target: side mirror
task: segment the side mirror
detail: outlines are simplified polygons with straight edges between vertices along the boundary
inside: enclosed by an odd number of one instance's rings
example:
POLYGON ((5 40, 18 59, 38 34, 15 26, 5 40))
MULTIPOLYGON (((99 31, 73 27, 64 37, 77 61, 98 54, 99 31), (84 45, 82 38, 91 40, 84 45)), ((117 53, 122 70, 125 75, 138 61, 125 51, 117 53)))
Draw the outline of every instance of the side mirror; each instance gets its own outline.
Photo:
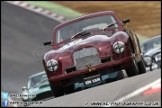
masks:
POLYGON ((129 18, 128 18, 121 21, 125 24, 131 21, 130 20, 129 18))
POLYGON ((27 88, 28 87, 24 86, 22 88, 23 92, 25 90, 27 90, 27 88))
POLYGON ((42 43, 45 45, 43 46, 50 45, 51 45, 52 42, 50 41, 46 41, 42 43))

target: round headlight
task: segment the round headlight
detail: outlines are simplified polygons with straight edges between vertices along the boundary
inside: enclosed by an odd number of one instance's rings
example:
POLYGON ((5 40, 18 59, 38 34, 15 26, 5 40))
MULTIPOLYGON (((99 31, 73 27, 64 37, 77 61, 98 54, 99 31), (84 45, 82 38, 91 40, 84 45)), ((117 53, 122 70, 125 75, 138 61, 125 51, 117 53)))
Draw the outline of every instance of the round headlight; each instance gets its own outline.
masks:
POLYGON ((26 92, 25 90, 21 95, 21 97, 23 101, 27 101, 29 99, 28 94, 27 90, 26 92))
POLYGON ((144 55, 144 60, 147 66, 150 66, 152 63, 152 58, 148 56, 145 57, 144 55))
POLYGON ((46 64, 47 68, 49 71, 53 71, 53 72, 57 70, 58 68, 58 62, 56 60, 53 59, 49 60, 46 64))
POLYGON ((125 46, 123 42, 119 41, 118 41, 114 43, 113 46, 113 51, 117 53, 123 53, 125 49, 125 46))

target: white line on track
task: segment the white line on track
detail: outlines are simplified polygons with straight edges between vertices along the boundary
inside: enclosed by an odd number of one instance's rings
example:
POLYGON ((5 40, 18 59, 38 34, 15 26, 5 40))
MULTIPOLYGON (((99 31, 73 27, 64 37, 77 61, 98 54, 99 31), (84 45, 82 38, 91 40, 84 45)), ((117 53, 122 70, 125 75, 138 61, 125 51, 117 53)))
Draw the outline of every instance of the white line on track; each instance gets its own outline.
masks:
MULTIPOLYGON (((159 78, 159 79, 145 86, 138 89, 131 93, 127 95, 122 97, 119 99, 113 102, 122 102, 132 97, 137 95, 150 88, 156 84, 160 83, 161 82, 161 78, 159 78)), ((110 107, 115 106, 117 105, 109 105, 107 106, 104 107, 110 107)))

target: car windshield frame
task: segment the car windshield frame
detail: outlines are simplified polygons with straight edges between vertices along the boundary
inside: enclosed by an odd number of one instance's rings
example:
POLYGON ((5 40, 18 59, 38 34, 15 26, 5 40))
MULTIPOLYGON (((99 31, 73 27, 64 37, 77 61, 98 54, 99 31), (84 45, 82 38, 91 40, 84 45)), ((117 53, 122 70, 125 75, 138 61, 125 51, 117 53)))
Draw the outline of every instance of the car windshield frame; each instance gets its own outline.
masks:
POLYGON ((104 14, 106 15, 95 16, 88 18, 87 18, 77 21, 71 23, 63 26, 58 29, 57 28, 56 34, 56 38, 55 43, 58 44, 64 41, 69 39, 76 34, 80 32, 85 31, 91 29, 102 29, 106 28, 109 24, 115 23, 117 24, 115 24, 110 28, 118 28, 118 22, 114 16, 110 14, 104 14), (69 35, 70 31, 74 30, 75 28, 75 33, 69 35))

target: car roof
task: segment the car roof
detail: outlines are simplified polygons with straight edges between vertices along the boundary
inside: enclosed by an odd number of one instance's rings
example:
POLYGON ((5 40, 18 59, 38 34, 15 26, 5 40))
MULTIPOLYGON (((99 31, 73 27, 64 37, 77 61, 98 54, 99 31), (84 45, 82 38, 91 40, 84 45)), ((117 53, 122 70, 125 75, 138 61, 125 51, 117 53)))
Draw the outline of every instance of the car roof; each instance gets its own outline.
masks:
POLYGON ((160 35, 153 37, 146 40, 142 43, 143 46, 146 42, 147 43, 153 39, 158 38, 160 38, 162 36, 160 35))
POLYGON ((116 15, 117 14, 113 11, 101 11, 97 12, 91 13, 77 17, 65 22, 58 25, 54 28, 54 29, 62 26, 76 21, 88 18, 96 16, 104 15, 108 14, 112 14, 116 15))
POLYGON ((41 71, 43 72, 39 72, 35 74, 30 76, 29 79, 34 77, 37 76, 45 74, 45 71, 41 71))

